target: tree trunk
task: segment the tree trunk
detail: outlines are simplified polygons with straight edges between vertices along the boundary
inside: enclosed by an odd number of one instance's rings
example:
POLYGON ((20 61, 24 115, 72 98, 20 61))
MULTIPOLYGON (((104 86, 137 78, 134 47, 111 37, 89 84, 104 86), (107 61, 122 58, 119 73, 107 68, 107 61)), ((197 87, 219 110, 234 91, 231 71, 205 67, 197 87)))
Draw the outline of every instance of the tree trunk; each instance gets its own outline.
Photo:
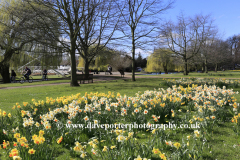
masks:
POLYGON ((202 63, 202 73, 204 73, 204 67, 205 69, 204 64, 204 63, 202 63))
POLYGON ((188 69, 187 71, 188 64, 187 63, 187 59, 185 57, 184 68, 184 75, 188 75, 188 69))
POLYGON ((135 76, 135 40, 134 33, 134 29, 132 29, 132 81, 136 81, 135 76))
POLYGON ((215 72, 217 72, 218 64, 216 64, 215 67, 215 72))
POLYGON ((10 77, 9 68, 9 64, 6 64, 2 65, 0 69, 1 75, 3 79, 3 83, 10 83, 10 77))
MULTIPOLYGON (((8 83, 12 82, 10 80, 10 75, 9 71, 10 65, 9 63, 11 59, 13 54, 14 54, 14 52, 11 48, 7 48, 4 55, 4 59, 1 62, 0 69, 1 75, 3 79, 3 83, 8 83)), ((12 44, 12 42, 8 42, 11 44, 12 44)))
POLYGON ((87 57, 85 60, 85 72, 84 73, 88 75, 89 73, 89 63, 87 57))
POLYGON ((167 66, 163 66, 165 74, 168 74, 167 66))
POLYGON ((75 50, 75 44, 73 43, 76 43, 72 40, 70 41, 72 42, 71 45, 70 55, 71 59, 71 79, 70 86, 79 86, 78 81, 77 83, 76 70, 76 65, 75 50))
POLYGON ((205 73, 208 73, 207 63, 207 59, 205 59, 205 73))
POLYGON ((233 66, 233 71, 235 68, 235 57, 234 55, 233 66))
POLYGON ((195 72, 198 72, 198 69, 196 64, 195 67, 195 72))

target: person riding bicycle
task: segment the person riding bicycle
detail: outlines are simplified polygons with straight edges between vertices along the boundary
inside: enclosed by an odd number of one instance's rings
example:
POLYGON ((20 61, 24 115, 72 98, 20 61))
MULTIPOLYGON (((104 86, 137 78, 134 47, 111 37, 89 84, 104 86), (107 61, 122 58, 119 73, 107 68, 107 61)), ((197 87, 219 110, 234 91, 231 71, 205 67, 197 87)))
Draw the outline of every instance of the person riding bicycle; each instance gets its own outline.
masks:
POLYGON ((26 73, 25 72, 24 77, 27 79, 25 80, 29 80, 29 75, 31 75, 31 71, 26 65, 25 69, 26 73))
POLYGON ((47 70, 45 69, 44 68, 42 75, 43 73, 43 78, 46 79, 47 74, 47 70))

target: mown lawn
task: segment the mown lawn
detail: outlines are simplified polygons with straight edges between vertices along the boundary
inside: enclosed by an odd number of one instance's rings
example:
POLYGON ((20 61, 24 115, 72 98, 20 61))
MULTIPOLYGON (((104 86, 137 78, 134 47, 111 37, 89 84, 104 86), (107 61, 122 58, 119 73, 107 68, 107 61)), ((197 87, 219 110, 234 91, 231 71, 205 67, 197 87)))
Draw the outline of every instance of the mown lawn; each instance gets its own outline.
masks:
MULTIPOLYGON (((101 92, 106 93, 109 91, 117 93, 118 92, 123 95, 125 94, 129 96, 132 96, 139 91, 151 90, 155 88, 164 87, 162 84, 162 79, 153 78, 155 79, 137 79, 136 83, 129 80, 119 80, 107 81, 97 82, 86 84, 80 84, 80 87, 69 87, 69 84, 65 84, 45 86, 39 86, 27 88, 5 89, 0 89, 0 95, 1 99, 0 104, 0 109, 5 110, 8 112, 11 112, 11 109, 16 102, 22 104, 22 102, 31 102, 32 99, 41 100, 46 100, 46 97, 50 97, 54 98, 80 93, 83 95, 87 92, 101 92)), ((30 83, 32 85, 46 84, 53 83, 61 83, 70 82, 68 80, 48 81, 30 83)), ((0 86, 1 87, 7 87, 28 86, 29 83, 19 84, 6 84, 0 86)))
POLYGON ((209 73, 201 73, 191 72, 186 76, 183 75, 183 73, 176 73, 170 74, 172 73, 166 74, 161 74, 155 75, 157 74, 147 75, 142 75, 141 73, 137 74, 137 76, 141 76, 142 78, 142 76, 146 77, 153 76, 159 76, 159 78, 163 77, 172 78, 188 78, 197 77, 201 78, 199 77, 206 78, 240 78, 240 71, 220 71, 216 72, 212 71, 207 72, 209 73))

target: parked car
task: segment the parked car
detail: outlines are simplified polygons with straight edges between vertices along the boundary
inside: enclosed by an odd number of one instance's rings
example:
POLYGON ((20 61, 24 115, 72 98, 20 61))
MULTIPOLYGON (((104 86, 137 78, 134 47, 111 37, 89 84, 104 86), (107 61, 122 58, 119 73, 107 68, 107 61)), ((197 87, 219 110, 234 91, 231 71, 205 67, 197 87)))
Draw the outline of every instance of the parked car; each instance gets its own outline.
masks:
POLYGON ((142 70, 142 68, 141 67, 137 67, 135 71, 136 72, 141 72, 142 70))

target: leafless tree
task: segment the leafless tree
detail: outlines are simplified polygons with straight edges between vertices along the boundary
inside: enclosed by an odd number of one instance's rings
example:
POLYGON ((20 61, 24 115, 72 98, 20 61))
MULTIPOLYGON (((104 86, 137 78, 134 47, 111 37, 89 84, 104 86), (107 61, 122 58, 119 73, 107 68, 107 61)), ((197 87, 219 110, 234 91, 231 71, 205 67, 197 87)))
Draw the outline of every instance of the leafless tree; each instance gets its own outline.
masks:
POLYGON ((163 43, 168 45, 169 49, 171 50, 177 55, 181 57, 184 63, 184 75, 188 75, 188 70, 187 72, 188 65, 188 61, 193 57, 199 53, 201 48, 206 41, 210 35, 212 27, 212 22, 209 15, 205 16, 201 15, 196 15, 195 17, 191 18, 187 18, 182 14, 179 18, 178 16, 178 21, 175 25, 174 23, 170 21, 163 25, 160 35, 163 43))
MULTIPOLYGON (((58 24, 61 28, 61 38, 59 42, 62 47, 64 51, 70 54, 71 66, 71 79, 70 86, 79 86, 76 76, 76 59, 75 57, 77 45, 77 39, 78 33, 85 20, 87 17, 81 13, 86 11, 86 9, 81 5, 86 1, 82 0, 77 0, 73 1, 69 0, 36 0, 36 2, 41 4, 49 8, 54 14, 58 15, 60 21, 58 24)), ((46 28, 49 28, 49 32, 53 32, 52 31, 50 27, 46 25, 45 29, 46 28)), ((55 37, 56 39, 59 37, 55 37)))
POLYGON ((135 50, 138 48, 144 48, 144 45, 151 45, 147 42, 152 42, 154 41, 154 37, 156 38, 156 32, 155 35, 152 33, 155 32, 159 24, 160 20, 160 15, 170 8, 171 8, 174 1, 172 0, 171 0, 166 3, 165 4, 163 0, 119 0, 118 2, 118 6, 120 13, 121 11, 122 19, 122 23, 118 26, 122 26, 118 29, 120 29, 124 37, 122 44, 124 44, 129 47, 126 43, 130 40, 132 57, 132 81, 135 81, 135 50))
POLYGON ((238 63, 240 63, 240 35, 236 36, 238 35, 235 35, 233 36, 228 39, 227 40, 228 44, 229 42, 230 47, 230 51, 233 57, 233 68, 235 68, 235 65, 238 63))
POLYGON ((77 48, 76 48, 78 52, 84 60, 85 62, 85 74, 89 74, 89 65, 95 57, 99 54, 101 54, 101 51, 108 45, 109 41, 117 39, 116 35, 115 37, 114 34, 115 30, 116 32, 117 25, 121 15, 119 13, 116 9, 116 3, 112 0, 97 0, 93 1, 83 1, 82 6, 84 8, 86 8, 86 10, 81 10, 80 14, 84 16, 84 20, 78 31, 77 38, 77 48))
MULTIPOLYGON (((76 75, 76 61, 75 54, 80 54, 85 61, 85 73, 88 74, 88 68, 89 64, 99 52, 103 47, 101 46, 106 46, 111 39, 113 35, 117 22, 117 20, 111 21, 116 16, 113 12, 112 8, 114 0, 58 0, 35 0, 35 1, 51 8, 52 12, 58 16, 60 20, 59 26, 61 27, 61 40, 59 42, 64 50, 70 54, 71 60, 71 81, 70 86, 80 86, 77 82, 76 75), (91 49, 92 52, 88 51, 90 47, 96 49, 91 49), (112 27, 108 27, 111 25, 112 27)), ((47 27, 45 28, 49 28, 51 32, 51 28, 47 27)))
POLYGON ((205 67, 204 71, 206 72, 204 73, 208 73, 208 60, 212 54, 210 53, 214 52, 215 41, 216 41, 218 37, 217 36, 217 30, 212 30, 212 33, 208 33, 210 34, 206 36, 208 36, 205 41, 204 41, 202 46, 200 50, 200 55, 202 60, 205 67))
MULTIPOLYGON (((215 72, 217 72, 217 71, 220 66, 220 65, 224 65, 223 66, 231 63, 232 59, 232 55, 230 50, 229 49, 230 46, 229 45, 227 42, 220 39, 216 39, 212 44, 210 50, 211 48, 210 56, 209 54, 208 59, 209 63, 213 64, 215 68, 215 72)), ((222 68, 223 70, 223 67, 222 68)))

